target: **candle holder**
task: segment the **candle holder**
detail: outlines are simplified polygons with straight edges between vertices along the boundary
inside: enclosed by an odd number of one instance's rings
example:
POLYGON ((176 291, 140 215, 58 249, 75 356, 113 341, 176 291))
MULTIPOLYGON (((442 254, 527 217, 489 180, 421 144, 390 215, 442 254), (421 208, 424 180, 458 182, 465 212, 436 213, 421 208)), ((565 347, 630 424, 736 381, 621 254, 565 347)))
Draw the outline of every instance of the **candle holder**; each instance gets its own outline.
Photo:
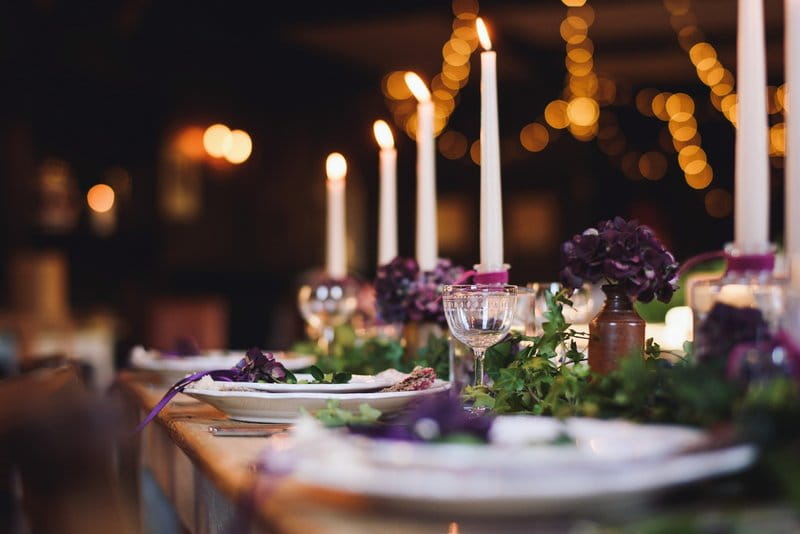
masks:
POLYGON ((691 288, 691 305, 694 322, 694 352, 696 357, 704 359, 714 356, 728 357, 735 348, 745 343, 758 343, 770 339, 777 332, 785 307, 785 281, 774 278, 775 250, 774 244, 765 254, 745 254, 729 243, 724 250, 724 256, 727 261, 726 271, 720 278, 699 280, 691 288))
POLYGON ((360 284, 354 277, 346 277, 342 279, 333 279, 324 274, 312 275, 309 281, 301 286, 298 295, 298 308, 321 349, 325 354, 330 354, 335 335, 335 328, 348 322, 358 307, 360 284))

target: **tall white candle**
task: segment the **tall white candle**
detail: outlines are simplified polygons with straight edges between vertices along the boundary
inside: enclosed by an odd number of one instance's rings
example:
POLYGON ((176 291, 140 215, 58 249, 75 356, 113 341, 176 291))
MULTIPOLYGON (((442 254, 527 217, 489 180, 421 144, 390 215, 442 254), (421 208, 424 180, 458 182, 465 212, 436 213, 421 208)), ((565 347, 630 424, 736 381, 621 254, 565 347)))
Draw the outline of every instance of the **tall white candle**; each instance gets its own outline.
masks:
POLYGON ((397 256, 397 211, 396 188, 396 165, 397 155, 391 130, 386 122, 378 119, 374 124, 373 129, 376 140, 381 148, 379 156, 380 166, 380 186, 379 209, 378 238, 378 265, 387 264, 397 256))
POLYGON ((417 142, 417 217, 416 240, 416 257, 421 271, 431 271, 435 269, 438 259, 437 209, 436 194, 435 161, 434 128, 434 107, 430 97, 430 93, 425 84, 417 74, 408 71, 405 75, 405 82, 418 101, 416 138, 417 142))
POLYGON ((329 155, 326 161, 327 187, 327 229, 326 252, 326 267, 327 275, 333 279, 341 279, 347 276, 346 258, 345 207, 345 178, 347 170, 347 162, 342 154, 334 152, 329 155))
POLYGON ((767 139, 766 80, 763 0, 738 0, 737 58, 737 92, 738 96, 735 174, 735 242, 740 251, 749 254, 765 253, 769 246, 769 169, 767 139))
POLYGON ((480 161, 481 179, 480 218, 480 262, 479 271, 484 272, 496 272, 504 270, 503 251, 503 226, 498 117, 497 102, 496 54, 492 49, 492 44, 483 20, 479 17, 476 22, 477 32, 484 50, 481 54, 481 122, 480 139, 481 157, 480 161))
POLYGON ((786 116, 786 150, 785 173, 785 222, 784 226, 786 257, 791 258, 800 254, 800 115, 800 56, 800 0, 786 0, 785 11, 786 15, 785 32, 785 75, 787 94, 785 98, 786 116))

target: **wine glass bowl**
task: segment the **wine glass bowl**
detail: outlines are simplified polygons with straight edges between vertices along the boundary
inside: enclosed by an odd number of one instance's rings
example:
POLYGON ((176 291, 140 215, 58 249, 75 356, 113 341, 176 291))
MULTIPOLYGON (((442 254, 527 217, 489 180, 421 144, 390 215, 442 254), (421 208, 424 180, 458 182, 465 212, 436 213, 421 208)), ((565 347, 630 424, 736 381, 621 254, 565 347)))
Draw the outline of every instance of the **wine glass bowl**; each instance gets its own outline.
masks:
POLYGON ((352 278, 337 280, 324 277, 319 277, 301 286, 298 295, 298 307, 301 314, 311 329, 318 337, 318 342, 323 350, 328 351, 333 340, 335 327, 348 322, 358 306, 358 300, 359 284, 352 278))
POLYGON ((475 386, 483 385, 483 358, 486 350, 503 339, 510 330, 514 318, 517 287, 510 285, 445 285, 442 294, 444 310, 448 325, 453 336, 472 349, 475 359, 475 386))

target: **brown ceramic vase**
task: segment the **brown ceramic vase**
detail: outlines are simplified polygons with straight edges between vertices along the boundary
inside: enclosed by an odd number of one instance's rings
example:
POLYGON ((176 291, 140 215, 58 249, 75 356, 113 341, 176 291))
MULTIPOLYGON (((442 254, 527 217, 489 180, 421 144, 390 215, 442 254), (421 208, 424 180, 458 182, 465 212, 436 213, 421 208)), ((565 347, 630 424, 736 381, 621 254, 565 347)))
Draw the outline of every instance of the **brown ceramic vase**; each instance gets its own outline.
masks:
POLYGON ((592 371, 601 374, 606 374, 616 368, 619 359, 643 350, 645 338, 645 322, 634 309, 632 299, 618 285, 603 285, 602 289, 606 296, 606 301, 602 309, 589 325, 590 337, 588 348, 589 356, 589 365, 592 371))

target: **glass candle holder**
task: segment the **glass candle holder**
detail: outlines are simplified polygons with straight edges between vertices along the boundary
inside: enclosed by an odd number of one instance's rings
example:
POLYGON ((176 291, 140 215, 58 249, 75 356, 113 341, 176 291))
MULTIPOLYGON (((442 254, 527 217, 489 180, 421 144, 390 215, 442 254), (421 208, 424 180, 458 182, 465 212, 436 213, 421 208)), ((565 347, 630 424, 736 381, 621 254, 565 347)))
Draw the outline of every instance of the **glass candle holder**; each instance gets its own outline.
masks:
POLYGON ((698 280, 691 286, 691 303, 694 327, 694 355, 702 359, 713 355, 727 357, 734 348, 744 343, 757 343, 769 339, 777 332, 785 307, 785 281, 772 277, 775 262, 774 247, 764 254, 745 254, 732 245, 727 245, 724 250, 728 268, 720 278, 698 280))

